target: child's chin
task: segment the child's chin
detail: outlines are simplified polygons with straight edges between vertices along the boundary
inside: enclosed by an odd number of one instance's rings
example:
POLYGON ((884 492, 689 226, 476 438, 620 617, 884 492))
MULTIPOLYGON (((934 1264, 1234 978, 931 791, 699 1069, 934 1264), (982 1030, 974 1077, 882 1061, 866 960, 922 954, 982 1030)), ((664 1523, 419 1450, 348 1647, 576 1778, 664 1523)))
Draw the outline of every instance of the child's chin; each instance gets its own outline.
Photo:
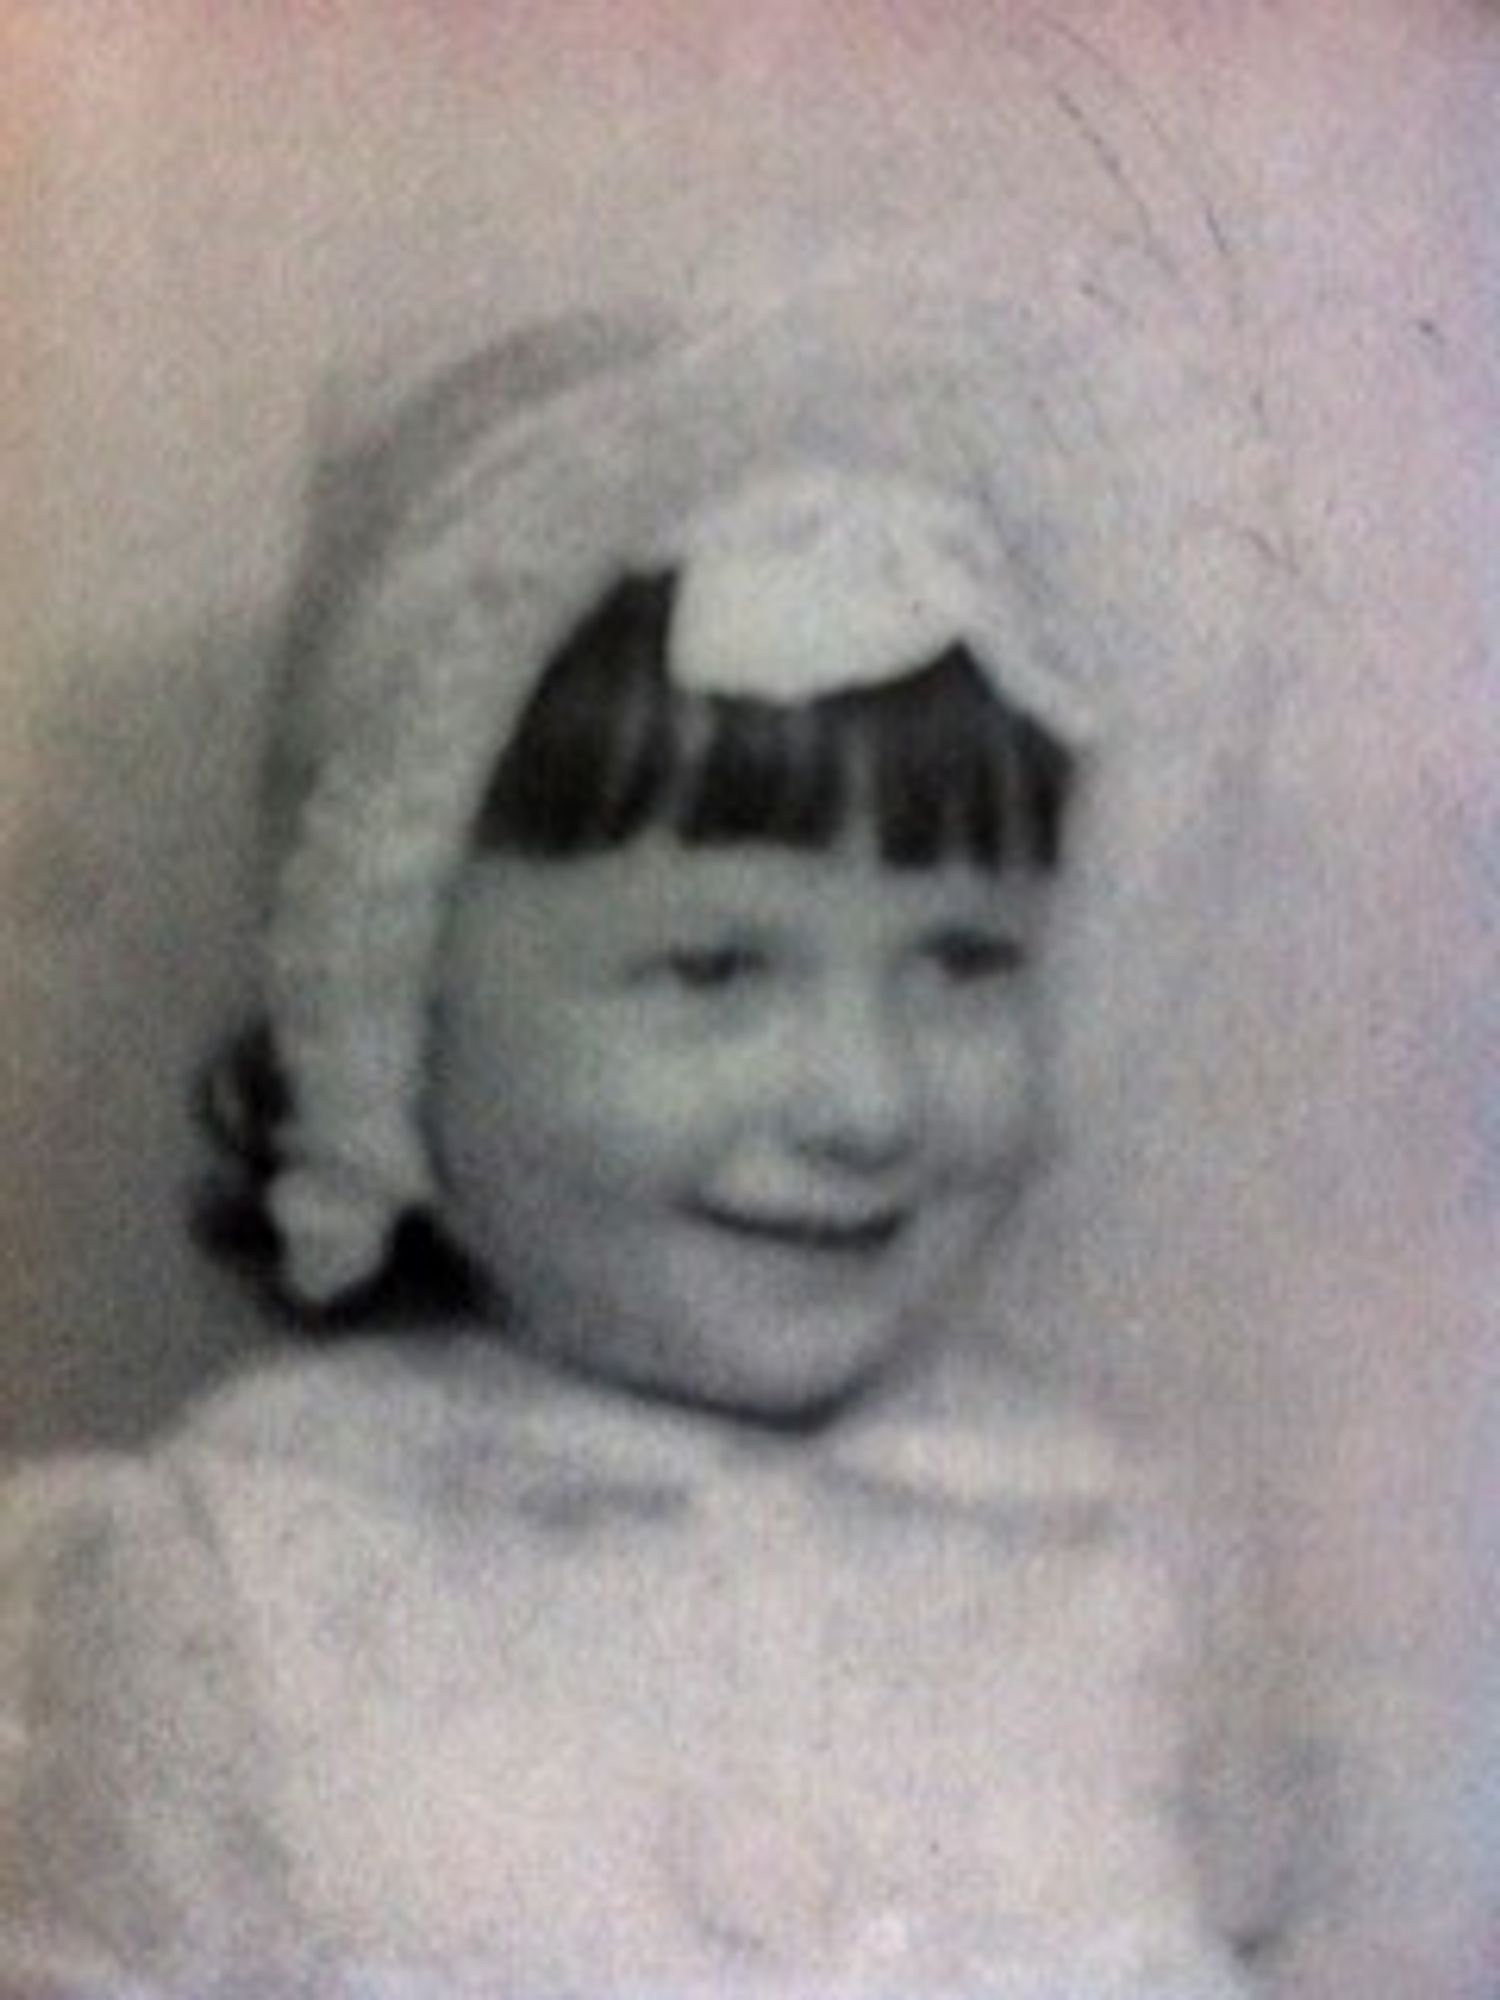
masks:
POLYGON ((903 1344, 897 1332, 885 1328, 843 1345, 813 1343, 806 1352, 758 1348, 724 1361, 699 1356, 675 1366, 659 1355, 646 1359, 641 1367, 622 1369, 620 1378, 641 1394, 727 1418, 785 1428, 812 1428, 856 1404, 884 1376, 903 1344))
POLYGON ((882 1371, 877 1364, 794 1382, 759 1382, 731 1387, 719 1399, 706 1399, 703 1406, 743 1421, 792 1430, 815 1429, 856 1405, 873 1387, 882 1371))
POLYGON ((618 1309, 601 1317, 613 1327, 609 1340, 580 1341, 574 1329, 591 1322, 585 1314, 512 1322, 512 1331, 531 1351, 599 1385, 676 1407, 769 1426, 810 1427, 854 1405, 912 1351, 914 1327, 931 1327, 930 1317, 896 1310, 893 1302, 880 1312, 858 1311, 793 1315, 763 1308, 732 1311, 710 1321, 665 1313, 634 1317, 618 1309))

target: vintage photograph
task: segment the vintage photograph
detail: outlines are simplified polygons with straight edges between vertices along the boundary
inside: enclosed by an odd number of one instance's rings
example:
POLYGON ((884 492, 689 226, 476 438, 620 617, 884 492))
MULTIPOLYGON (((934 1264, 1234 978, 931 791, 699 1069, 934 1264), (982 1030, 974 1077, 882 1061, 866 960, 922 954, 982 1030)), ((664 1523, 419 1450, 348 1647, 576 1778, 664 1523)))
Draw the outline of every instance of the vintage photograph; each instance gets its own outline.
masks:
POLYGON ((6 729, 0 748, 0 1344, 0 2000, 1496 2000, 1500 1995, 1500 1502, 1495 595, 1500 17, 1478 0, 1195 0, 505 4, 90 1, 3 25, 6 729))

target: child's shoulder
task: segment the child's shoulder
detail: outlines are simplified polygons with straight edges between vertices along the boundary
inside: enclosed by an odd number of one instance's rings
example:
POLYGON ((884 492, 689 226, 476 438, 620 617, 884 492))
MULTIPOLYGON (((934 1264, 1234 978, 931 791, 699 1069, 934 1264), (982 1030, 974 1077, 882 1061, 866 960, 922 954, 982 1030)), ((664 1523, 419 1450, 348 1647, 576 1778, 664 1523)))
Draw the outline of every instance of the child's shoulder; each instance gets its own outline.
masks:
POLYGON ((161 1441, 173 1458, 213 1457, 277 1461, 287 1471, 317 1468, 378 1479, 427 1452, 456 1452, 474 1438, 522 1451, 547 1432, 559 1404, 578 1402, 565 1382, 520 1356, 499 1337, 440 1328, 343 1337, 328 1343, 270 1350, 197 1396, 161 1441))
POLYGON ((627 1512, 630 1493, 668 1483, 688 1491, 709 1484, 724 1453, 697 1419, 604 1389, 530 1361, 493 1335, 447 1334, 350 1340, 330 1348, 272 1355, 199 1398, 159 1449, 218 1513, 252 1493, 266 1512, 285 1512, 297 1492, 328 1522, 374 1516, 443 1538, 467 1521, 540 1518, 591 1492, 617 1496, 627 1512))
POLYGON ((424 1352, 420 1339, 362 1336, 323 1345, 270 1350, 196 1397, 162 1440, 162 1449, 174 1459, 201 1463, 210 1460, 277 1463, 287 1473, 319 1467, 377 1476, 381 1467, 399 1463, 412 1446, 462 1428, 474 1411, 473 1372, 460 1359, 467 1344, 435 1340, 432 1353, 424 1352))

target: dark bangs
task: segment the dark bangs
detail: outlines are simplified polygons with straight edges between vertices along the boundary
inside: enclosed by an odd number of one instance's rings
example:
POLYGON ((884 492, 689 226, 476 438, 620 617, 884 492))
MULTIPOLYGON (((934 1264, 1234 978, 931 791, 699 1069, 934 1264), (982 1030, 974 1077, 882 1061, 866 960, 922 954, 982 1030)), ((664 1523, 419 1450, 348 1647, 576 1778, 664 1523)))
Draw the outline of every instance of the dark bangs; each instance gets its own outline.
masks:
POLYGON ((881 857, 896 867, 927 867, 952 857, 996 869, 1011 862, 1049 869, 1058 862, 1073 760, 1063 745, 993 690, 964 646, 956 646, 899 680, 792 705, 677 690, 668 681, 665 660, 676 578, 670 573, 625 578, 573 634, 551 664, 497 769, 477 825, 479 847, 560 859, 618 848, 653 826, 672 830, 687 845, 709 847, 751 842, 811 851, 833 845, 856 817, 872 820, 881 857))

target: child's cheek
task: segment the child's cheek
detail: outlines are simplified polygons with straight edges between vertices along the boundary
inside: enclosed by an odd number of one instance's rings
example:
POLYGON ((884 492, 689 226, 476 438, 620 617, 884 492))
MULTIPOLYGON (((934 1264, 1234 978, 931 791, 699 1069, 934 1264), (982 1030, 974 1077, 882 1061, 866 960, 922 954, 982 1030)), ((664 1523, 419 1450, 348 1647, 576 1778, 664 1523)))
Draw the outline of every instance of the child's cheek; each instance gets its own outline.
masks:
POLYGON ((680 1018, 670 1033, 656 1024, 650 1034, 625 1035, 616 1044, 616 1061, 604 1090, 619 1116, 658 1132, 689 1132, 727 1122, 746 1122, 771 1113, 797 1091, 799 1076, 795 1024, 784 1011, 761 1006, 752 1019, 745 1008, 738 1018, 706 1019, 707 1007, 697 1017, 680 1018))
POLYGON ((972 1026, 968 1032, 950 1036, 932 1072, 933 1142, 957 1164, 980 1174, 1004 1171, 1024 1152, 1036 1127, 1045 1097, 1045 1079, 1036 1035, 1030 1016, 1018 1008, 972 1026))

